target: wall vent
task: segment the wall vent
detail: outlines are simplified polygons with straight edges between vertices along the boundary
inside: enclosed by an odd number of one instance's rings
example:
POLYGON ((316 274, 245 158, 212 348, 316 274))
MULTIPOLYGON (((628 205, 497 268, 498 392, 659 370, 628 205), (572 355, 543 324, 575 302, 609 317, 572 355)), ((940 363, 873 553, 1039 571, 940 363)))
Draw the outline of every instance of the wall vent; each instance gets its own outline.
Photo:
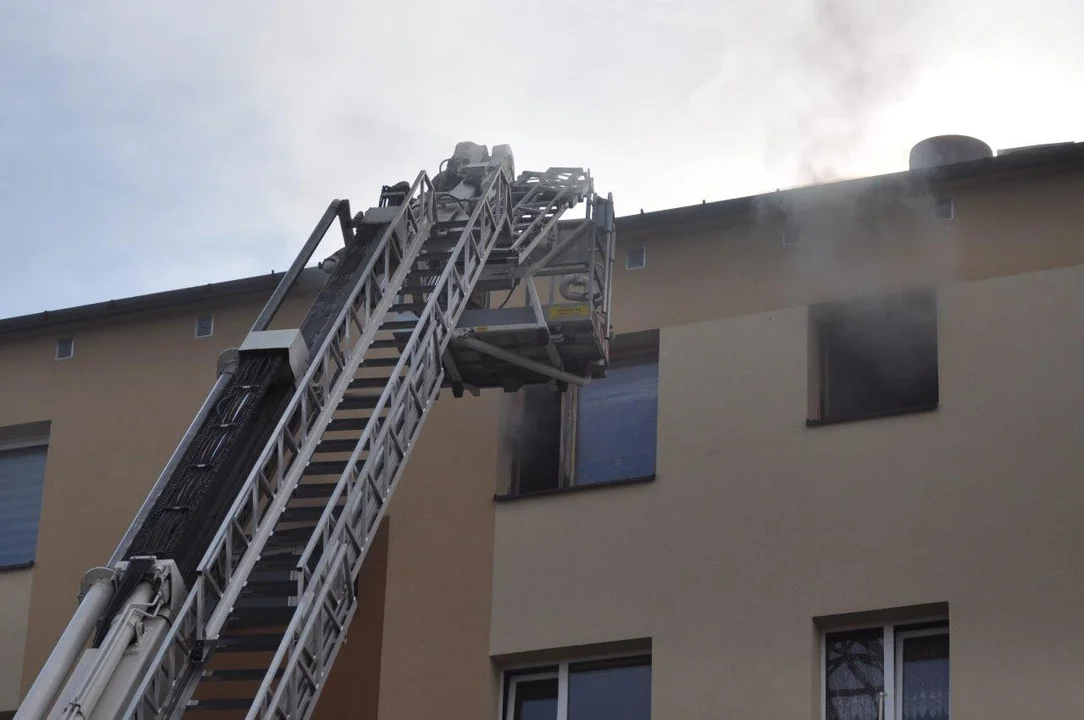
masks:
POLYGON ((214 325, 214 317, 212 313, 198 316, 195 326, 195 338, 204 338, 212 336, 214 325))
POLYGON ((626 257, 626 270, 634 270, 643 269, 646 265, 646 246, 636 246, 628 249, 626 257))
POLYGON ((57 339, 56 350, 56 360, 72 359, 74 352, 74 338, 70 337, 57 339))
POLYGON ((795 245, 801 242, 803 235, 802 227, 796 223, 788 222, 784 226, 781 236, 782 241, 782 245, 786 246, 795 245))
POLYGON ((952 220, 954 217, 954 208, 953 197, 946 195, 936 196, 934 212, 936 220, 952 220))

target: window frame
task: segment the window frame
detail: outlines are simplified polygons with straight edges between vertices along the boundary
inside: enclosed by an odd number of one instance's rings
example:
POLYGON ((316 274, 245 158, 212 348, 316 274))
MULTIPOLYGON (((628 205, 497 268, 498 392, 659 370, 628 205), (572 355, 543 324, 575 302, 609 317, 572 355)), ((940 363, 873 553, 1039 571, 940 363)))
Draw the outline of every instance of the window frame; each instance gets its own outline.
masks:
POLYGON ((643 665, 654 668, 654 660, 652 652, 641 650, 592 655, 581 658, 564 660, 557 663, 528 663, 509 666, 502 670, 498 702, 498 720, 513 720, 514 703, 515 699, 514 686, 520 682, 558 679, 557 715, 556 720, 567 720, 570 667, 575 666, 620 661, 630 661, 629 667, 639 667, 643 665), (641 659, 643 663, 632 663, 641 659))
POLYGON ((880 628, 882 632, 884 654, 883 669, 885 700, 885 712, 883 720, 900 720, 902 716, 902 694, 897 691, 902 674, 902 642, 896 641, 912 637, 921 637, 942 634, 952 636, 947 614, 914 620, 883 623, 854 623, 823 628, 819 632, 820 720, 827 720, 827 635, 880 628))
MULTIPOLYGON (((517 450, 513 446, 509 470, 507 493, 495 495, 495 500, 506 500, 547 495, 561 492, 578 491, 655 481, 655 471, 646 476, 625 478, 586 484, 577 484, 575 480, 579 439, 578 423, 580 402, 578 387, 570 386, 560 394, 559 423, 558 477, 555 485, 544 489, 524 491, 519 491, 520 458, 517 450)), ((658 371, 660 367, 660 332, 656 329, 616 336, 611 342, 610 369, 640 365, 654 365, 658 371)), ((655 444, 655 463, 657 469, 658 439, 658 425, 656 421, 655 444)), ((656 420, 658 413, 658 394, 656 394, 656 420)), ((516 412, 524 412, 523 408, 519 407, 516 412)))
POLYGON ((914 288, 879 296, 868 296, 808 306, 807 376, 809 385, 806 426, 811 427, 849 423, 938 410, 941 400, 940 311, 939 294, 935 288, 914 288), (853 311, 863 305, 880 303, 888 305, 898 303, 903 306, 917 299, 929 303, 932 314, 932 327, 935 399, 931 402, 925 402, 864 411, 857 413, 832 415, 829 402, 832 366, 830 334, 832 326, 845 316, 849 309, 853 311))

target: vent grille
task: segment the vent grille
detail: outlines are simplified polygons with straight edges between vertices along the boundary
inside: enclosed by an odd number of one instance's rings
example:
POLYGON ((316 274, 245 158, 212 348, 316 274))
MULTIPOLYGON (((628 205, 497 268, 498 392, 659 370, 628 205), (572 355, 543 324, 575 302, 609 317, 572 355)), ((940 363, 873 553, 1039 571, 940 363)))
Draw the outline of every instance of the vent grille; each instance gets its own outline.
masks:
POLYGON ((73 357, 74 351, 74 338, 70 337, 57 339, 56 350, 56 359, 59 360, 69 359, 73 357))
POLYGON ((198 317, 195 326, 195 338, 204 338, 212 336, 214 327, 214 318, 213 314, 206 314, 198 317))
POLYGON ((634 270, 643 269, 646 265, 646 246, 637 246, 628 249, 626 259, 625 270, 634 270))
POLYGON ((782 245, 786 246, 795 245, 801 242, 803 235, 802 227, 795 223, 787 223, 784 227, 782 233, 782 245))
POLYGON ((954 204, 951 196, 944 195, 936 197, 934 211, 936 220, 950 220, 954 218, 954 204))

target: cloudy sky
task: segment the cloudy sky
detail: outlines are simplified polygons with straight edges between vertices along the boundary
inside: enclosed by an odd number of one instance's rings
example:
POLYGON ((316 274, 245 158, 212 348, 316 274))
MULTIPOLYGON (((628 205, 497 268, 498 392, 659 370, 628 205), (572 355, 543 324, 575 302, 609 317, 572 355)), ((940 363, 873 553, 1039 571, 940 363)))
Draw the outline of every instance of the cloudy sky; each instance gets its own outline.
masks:
POLYGON ((357 209, 372 205, 381 185, 434 169, 459 140, 512 144, 519 169, 575 164, 591 167, 598 189, 614 192, 619 214, 715 200, 810 182, 902 170, 912 143, 931 134, 962 133, 978 136, 997 148, 1084 138, 1084 4, 1061 0, 723 0, 617 0, 524 2, 289 2, 282 0, 151 2, 143 0, 4 0, 0 15, 0 242, 3 254, 0 316, 9 316, 284 269, 332 197, 349 197, 357 209))

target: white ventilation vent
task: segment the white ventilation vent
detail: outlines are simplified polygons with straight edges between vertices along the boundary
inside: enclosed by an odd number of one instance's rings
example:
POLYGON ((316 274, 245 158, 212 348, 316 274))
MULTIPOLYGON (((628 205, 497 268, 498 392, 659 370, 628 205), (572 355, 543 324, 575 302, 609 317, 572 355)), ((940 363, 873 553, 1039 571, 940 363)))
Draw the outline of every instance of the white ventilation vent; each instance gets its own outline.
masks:
POLYGON ((74 351, 74 339, 71 337, 57 339, 56 352, 56 359, 59 360, 69 359, 73 357, 74 351))
POLYGON ((946 195, 942 195, 935 198, 935 205, 934 212, 936 220, 950 220, 954 218, 954 206, 953 197, 946 195))
POLYGON ((214 318, 213 314, 206 314, 198 317, 195 326, 195 338, 204 338, 212 336, 214 327, 214 318))
POLYGON ((626 270, 634 270, 643 269, 646 265, 646 246, 636 246, 628 249, 626 259, 626 270))

